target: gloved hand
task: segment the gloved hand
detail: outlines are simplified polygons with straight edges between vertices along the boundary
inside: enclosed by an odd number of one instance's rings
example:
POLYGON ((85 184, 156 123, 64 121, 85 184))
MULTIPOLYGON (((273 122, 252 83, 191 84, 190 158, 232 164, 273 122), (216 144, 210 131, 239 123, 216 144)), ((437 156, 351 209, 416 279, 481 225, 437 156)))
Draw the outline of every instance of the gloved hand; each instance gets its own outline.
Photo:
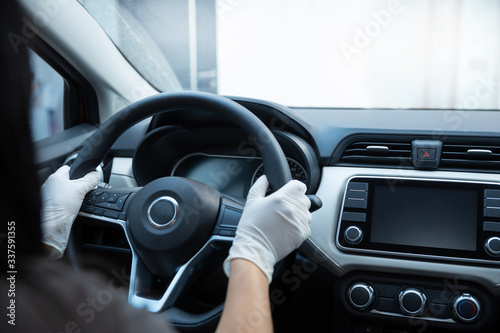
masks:
POLYGON ((311 233, 310 227, 311 215, 309 211, 310 201, 305 195, 306 185, 293 179, 276 192, 266 197, 266 191, 269 185, 266 176, 262 176, 253 185, 249 192, 244 210, 238 226, 235 239, 223 266, 225 273, 229 278, 230 260, 236 258, 242 258, 250 261, 257 265, 266 275, 270 283, 275 264, 301 245, 311 233))
POLYGON ((48 178, 41 188, 42 206, 41 222, 42 234, 42 242, 52 247, 51 258, 58 258, 62 257, 67 245, 72 225, 78 213, 86 194, 91 190, 96 187, 100 179, 100 174, 94 171, 79 179, 73 180, 69 179, 70 166, 63 166, 48 178))

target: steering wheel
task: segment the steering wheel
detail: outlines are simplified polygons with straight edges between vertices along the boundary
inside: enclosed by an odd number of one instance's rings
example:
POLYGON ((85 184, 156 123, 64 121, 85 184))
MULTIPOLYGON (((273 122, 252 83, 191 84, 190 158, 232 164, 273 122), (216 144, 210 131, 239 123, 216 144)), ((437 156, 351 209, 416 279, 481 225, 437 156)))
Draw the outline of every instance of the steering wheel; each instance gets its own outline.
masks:
MULTIPOLYGON (((141 188, 101 189, 92 191, 86 198, 80 214, 107 223, 119 224, 123 229, 131 247, 132 261, 129 295, 129 303, 137 307, 145 307, 152 312, 161 312, 171 307, 216 246, 222 242, 230 246, 234 238, 234 233, 242 212, 244 204, 220 193, 214 188, 202 183, 181 177, 165 177, 153 181, 141 188), (153 276, 160 276, 169 281, 161 297, 153 298, 142 293, 144 282, 153 276)), ((212 112, 232 121, 248 134, 248 141, 253 143, 260 151, 272 191, 278 189, 292 179, 288 164, 282 149, 270 131, 255 115, 239 104, 226 98, 209 93, 184 91, 158 94, 132 104, 114 115, 107 121, 86 141, 71 167, 70 179, 79 178, 98 167, 113 144, 124 131, 145 118, 161 113, 184 109, 197 109, 212 112)))

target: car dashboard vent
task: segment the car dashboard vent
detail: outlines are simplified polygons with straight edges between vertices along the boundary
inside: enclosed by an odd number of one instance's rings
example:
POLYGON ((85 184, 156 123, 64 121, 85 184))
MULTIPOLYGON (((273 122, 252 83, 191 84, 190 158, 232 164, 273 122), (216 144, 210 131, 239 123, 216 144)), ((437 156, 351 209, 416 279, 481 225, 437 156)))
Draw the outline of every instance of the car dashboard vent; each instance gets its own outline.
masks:
POLYGON ((404 167, 408 167, 412 166, 411 157, 411 141, 405 142, 378 142, 362 141, 352 143, 345 149, 339 161, 340 163, 370 165, 387 165, 404 167))
POLYGON ((494 145, 477 145, 455 144, 450 144, 444 143, 439 168, 454 169, 493 170, 500 170, 500 146, 494 145))

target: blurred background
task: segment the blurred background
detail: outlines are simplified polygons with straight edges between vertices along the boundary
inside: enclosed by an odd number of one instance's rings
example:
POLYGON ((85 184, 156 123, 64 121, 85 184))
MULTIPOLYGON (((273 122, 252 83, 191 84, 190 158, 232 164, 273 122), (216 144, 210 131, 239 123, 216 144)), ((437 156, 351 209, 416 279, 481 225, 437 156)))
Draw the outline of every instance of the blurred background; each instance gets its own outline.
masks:
MULTIPOLYGON (((500 0, 349 0, 141 0, 78 0, 98 22, 128 60, 159 91, 186 89, 207 91, 227 95, 259 98, 299 107, 426 109, 500 109, 500 0)), ((35 76, 32 115, 35 141, 63 130, 62 117, 65 84, 55 71, 33 54, 32 63, 35 76)))

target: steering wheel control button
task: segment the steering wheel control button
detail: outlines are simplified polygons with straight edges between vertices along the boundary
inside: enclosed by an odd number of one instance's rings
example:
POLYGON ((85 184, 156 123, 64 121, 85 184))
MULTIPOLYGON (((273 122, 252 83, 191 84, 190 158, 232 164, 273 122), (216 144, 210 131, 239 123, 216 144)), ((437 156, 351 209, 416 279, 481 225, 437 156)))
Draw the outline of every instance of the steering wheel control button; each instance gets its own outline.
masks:
POLYGON ((452 306, 452 312, 455 318, 463 322, 472 322, 477 319, 481 312, 481 307, 479 301, 473 296, 467 293, 464 293, 454 299, 452 306))
POLYGON ((236 230, 225 229, 221 229, 219 233, 220 236, 234 237, 236 233, 236 230))
POLYGON ((106 210, 106 212, 105 210, 103 216, 115 219, 118 219, 119 215, 119 213, 115 211, 110 211, 106 210))
POLYGON ((130 194, 125 194, 127 195, 120 196, 116 201, 116 205, 120 208, 118 209, 122 210, 125 203, 129 195, 130 194))
MULTIPOLYGON (((130 193, 125 192, 114 192, 98 191, 94 191, 89 193, 89 194, 84 201, 85 205, 103 208, 107 210, 111 210, 121 212, 123 209, 127 199, 130 195, 130 193)), ((90 209, 89 207, 88 211, 81 209, 89 214, 90 209)), ((115 214, 111 214, 114 216, 115 214)))
POLYGON ((121 210, 116 204, 107 202, 101 202, 99 203, 95 203, 94 206, 95 206, 107 209, 119 211, 121 210))
POLYGON ((359 310, 365 310, 373 304, 375 297, 374 291, 372 287, 366 283, 361 282, 353 284, 348 290, 347 293, 347 297, 351 305, 355 308, 359 310))
POLYGON ((491 237, 485 242, 485 246, 484 246, 486 251, 490 256, 499 257, 500 255, 500 238, 498 237, 491 237))
POLYGON ((95 203, 100 203, 105 202, 108 198, 108 194, 105 192, 101 192, 101 194, 99 195, 95 195, 95 194, 91 197, 93 198, 95 203))
POLYGON ((156 228, 161 229, 167 228, 173 226, 177 220, 179 215, 179 205, 177 201, 173 198, 169 196, 163 196, 153 201, 150 205, 147 212, 148 219, 151 225, 156 228))
POLYGON ((105 201, 109 203, 114 203, 116 202, 118 198, 116 197, 110 197, 105 201))
POLYGON ((398 297, 398 302, 402 313, 409 316, 417 316, 421 315, 424 311, 427 302, 427 298, 423 292, 417 289, 412 288, 408 288, 402 291, 401 291, 398 297))
POLYGON ((83 212, 91 214, 94 212, 95 208, 90 206, 83 206, 82 209, 83 212))
POLYGON ((345 237, 346 242, 352 245, 354 245, 358 244, 362 241, 363 237, 363 233, 362 230, 355 226, 349 226, 345 231, 344 237, 345 237))

